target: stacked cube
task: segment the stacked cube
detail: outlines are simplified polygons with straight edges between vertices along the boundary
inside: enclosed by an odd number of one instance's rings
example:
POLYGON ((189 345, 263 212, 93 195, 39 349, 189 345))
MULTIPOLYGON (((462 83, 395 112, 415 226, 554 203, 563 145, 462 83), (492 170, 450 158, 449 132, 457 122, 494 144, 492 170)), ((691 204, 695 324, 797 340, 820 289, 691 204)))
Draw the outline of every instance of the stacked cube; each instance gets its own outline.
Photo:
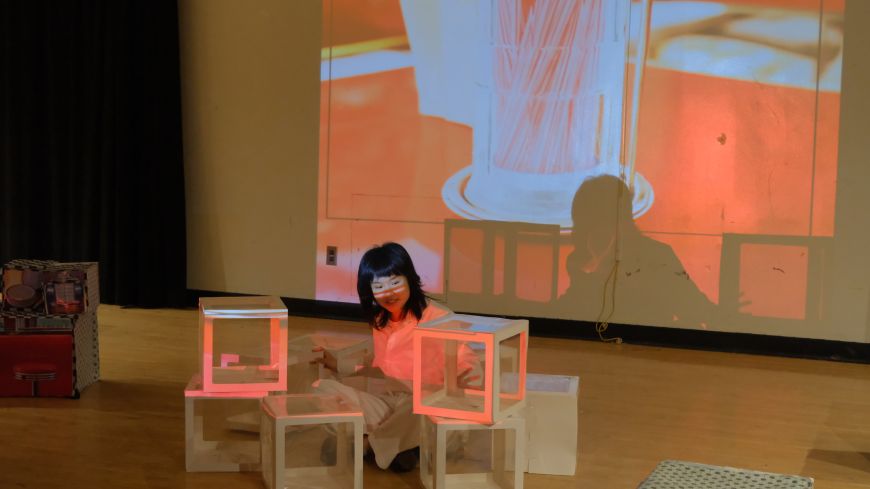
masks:
POLYGON ((341 357, 347 369, 352 363, 346 356, 358 357, 369 349, 366 342, 339 335, 307 335, 287 343, 287 309, 278 297, 251 297, 205 298, 200 300, 199 371, 192 379, 185 391, 186 463, 188 471, 260 471, 268 488, 307 486, 315 478, 326 486, 360 489, 362 482, 362 443, 363 415, 358 407, 339 397, 311 393, 307 390, 309 362, 312 348, 340 345, 334 353, 341 357), (303 392, 288 394, 288 385, 295 386, 303 392), (288 367, 288 355, 292 360, 288 367))
POLYGON ((227 297, 199 299, 199 371, 191 380, 185 390, 186 462, 187 471, 229 472, 260 470, 260 439, 249 434, 233 430, 229 421, 233 416, 259 412, 260 401, 272 391, 286 390, 286 367, 287 309, 278 297, 227 297))
POLYGON ((463 315, 450 315, 431 322, 420 324, 414 335, 414 413, 424 415, 421 443, 421 480, 428 489, 441 489, 479 485, 487 487, 521 489, 523 484, 526 438, 523 410, 526 402, 526 364, 528 321, 463 315))
POLYGON ((260 445, 258 436, 234 430, 228 420, 233 416, 259 412, 260 401, 269 393, 262 391, 212 392, 204 390, 200 374, 195 374, 185 389, 185 412, 186 470, 190 472, 227 472, 256 471, 260 469, 260 445))
POLYGON ((286 389, 287 341, 287 309, 278 297, 224 297, 224 298, 200 298, 200 341, 199 348, 204 392, 258 392, 281 391, 286 389))
MULTIPOLYGON (((287 310, 278 297, 234 297, 200 299, 199 371, 185 389, 186 409, 187 471, 260 471, 268 488, 324 486, 361 489, 364 414, 350 399, 311 392, 310 383, 326 374, 313 362, 326 350, 336 359, 339 375, 353 373, 372 351, 371 336, 314 333, 287 340, 287 310)), ((573 475, 576 458, 577 377, 527 374, 528 321, 463 315, 452 315, 419 325, 414 331, 413 411, 424 416, 421 443, 421 481, 429 489, 473 486, 522 489, 524 472, 573 475)))
POLYGON ((573 475, 576 468, 578 377, 527 373, 527 349, 528 321, 465 315, 450 315, 421 325, 415 330, 414 412, 424 416, 421 450, 421 480, 428 489, 474 486, 521 489, 523 482, 523 472, 556 475, 573 475))
POLYGON ((363 428, 364 424, 363 415, 359 408, 341 397, 329 395, 309 394, 289 394, 264 398, 261 435, 262 471, 267 489, 283 489, 289 487, 317 487, 362 489, 363 428))

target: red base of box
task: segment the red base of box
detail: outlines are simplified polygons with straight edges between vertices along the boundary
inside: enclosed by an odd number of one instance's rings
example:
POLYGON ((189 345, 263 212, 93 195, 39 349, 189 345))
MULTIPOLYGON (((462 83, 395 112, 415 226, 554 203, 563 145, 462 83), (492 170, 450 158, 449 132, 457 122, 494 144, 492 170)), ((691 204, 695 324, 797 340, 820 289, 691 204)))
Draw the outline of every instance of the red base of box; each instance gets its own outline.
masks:
POLYGON ((40 334, 36 335, 0 335, 0 396, 11 397, 32 397, 35 393, 40 397, 75 397, 75 386, 73 372, 73 336, 66 334, 40 334), (52 370, 54 379, 48 380, 26 380, 29 376, 27 370, 39 363, 40 373, 34 372, 33 378, 46 378, 46 369, 52 370))

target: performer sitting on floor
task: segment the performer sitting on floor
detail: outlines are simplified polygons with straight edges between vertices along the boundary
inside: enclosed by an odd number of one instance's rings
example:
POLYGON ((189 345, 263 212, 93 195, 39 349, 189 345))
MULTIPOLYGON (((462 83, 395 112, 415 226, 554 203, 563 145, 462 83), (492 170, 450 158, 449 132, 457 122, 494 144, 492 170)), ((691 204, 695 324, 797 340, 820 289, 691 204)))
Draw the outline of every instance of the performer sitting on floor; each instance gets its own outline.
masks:
MULTIPOLYGON (((366 452, 373 452, 377 466, 400 472, 409 471, 416 467, 419 458, 420 424, 419 416, 414 414, 411 384, 413 373, 413 331, 418 324, 436 319, 451 313, 449 309, 428 298, 422 289, 420 278, 408 253, 400 244, 386 243, 366 251, 361 260, 358 271, 357 290, 362 308, 372 329, 374 351, 369 365, 352 376, 341 381, 326 379, 319 380, 315 389, 319 392, 337 393, 357 402, 364 414, 366 426, 366 452)), ((480 363, 471 348, 459 347, 457 384, 466 387, 479 378, 480 363)), ((422 376, 425 382, 443 383, 444 354, 433 348, 431 354, 421 362, 423 367, 422 376)), ((335 359, 325 352, 322 361, 326 367, 335 370, 335 359)))

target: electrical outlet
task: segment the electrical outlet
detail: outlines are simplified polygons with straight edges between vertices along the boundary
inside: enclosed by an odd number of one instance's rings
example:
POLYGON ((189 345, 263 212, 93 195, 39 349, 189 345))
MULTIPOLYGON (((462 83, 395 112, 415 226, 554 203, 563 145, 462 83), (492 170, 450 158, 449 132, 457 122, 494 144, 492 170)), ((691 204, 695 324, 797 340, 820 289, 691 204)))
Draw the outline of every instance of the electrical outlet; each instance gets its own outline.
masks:
POLYGON ((337 266, 337 246, 327 246, 326 251, 326 265, 337 266))

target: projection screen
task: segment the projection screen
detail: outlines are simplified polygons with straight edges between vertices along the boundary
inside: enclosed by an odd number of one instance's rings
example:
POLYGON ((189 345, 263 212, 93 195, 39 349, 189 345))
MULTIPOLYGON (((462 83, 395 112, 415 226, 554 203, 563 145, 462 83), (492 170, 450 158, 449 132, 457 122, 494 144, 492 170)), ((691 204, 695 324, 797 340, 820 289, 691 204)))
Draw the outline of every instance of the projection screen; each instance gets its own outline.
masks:
POLYGON ((409 249, 428 292, 460 311, 811 337, 827 315, 831 245, 836 236, 834 225, 845 0, 324 0, 322 48, 316 299, 356 303, 356 270, 360 255, 375 244, 394 240, 409 249), (336 265, 327 264, 326 247, 337 249, 336 265))

